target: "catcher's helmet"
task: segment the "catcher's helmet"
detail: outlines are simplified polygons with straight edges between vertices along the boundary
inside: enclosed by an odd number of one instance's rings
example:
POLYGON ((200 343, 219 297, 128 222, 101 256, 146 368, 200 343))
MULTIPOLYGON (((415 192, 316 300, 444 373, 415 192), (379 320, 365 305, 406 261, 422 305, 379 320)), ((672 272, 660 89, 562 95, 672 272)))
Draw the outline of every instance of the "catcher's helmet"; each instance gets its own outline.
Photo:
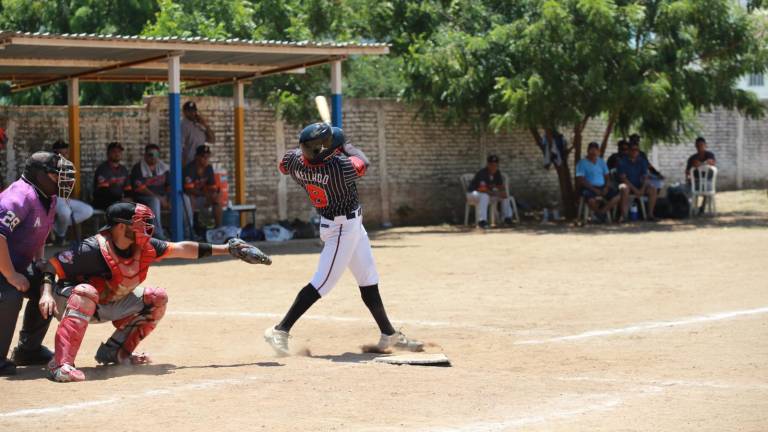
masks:
POLYGON ((339 146, 336 141, 334 131, 332 127, 326 123, 314 123, 304 128, 299 136, 299 143, 303 154, 307 161, 312 164, 319 164, 333 156, 339 146))

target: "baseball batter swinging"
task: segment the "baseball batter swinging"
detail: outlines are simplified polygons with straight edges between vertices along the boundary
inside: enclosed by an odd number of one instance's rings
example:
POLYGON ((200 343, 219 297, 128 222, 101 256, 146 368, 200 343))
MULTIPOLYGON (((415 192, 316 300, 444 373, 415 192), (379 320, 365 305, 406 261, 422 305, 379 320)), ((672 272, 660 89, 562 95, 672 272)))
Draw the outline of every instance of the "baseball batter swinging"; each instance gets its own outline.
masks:
POLYGON ((138 344, 153 331, 165 313, 168 296, 163 288, 141 285, 146 277, 150 264, 167 258, 201 259, 212 255, 223 255, 228 253, 249 263, 271 264, 271 260, 257 249, 238 239, 231 239, 227 245, 215 245, 188 241, 173 243, 152 238, 155 216, 146 205, 121 202, 111 205, 106 212, 107 225, 97 234, 85 240, 73 250, 66 250, 50 259, 44 273, 40 309, 44 317, 54 315, 60 320, 55 339, 55 355, 48 365, 51 380, 60 382, 81 381, 85 379, 84 373, 75 367, 75 359, 89 323, 111 322, 117 328, 110 338, 97 349, 96 360, 103 364, 145 364, 151 361, 147 354, 134 352, 138 344), (59 278, 54 291, 54 271, 59 278))
POLYGON ((394 348, 415 351, 423 350, 423 343, 408 338, 392 326, 384 308, 378 287, 379 279, 368 236, 362 222, 362 210, 359 202, 355 181, 364 175, 370 163, 363 152, 346 142, 342 130, 323 123, 315 123, 304 128, 299 137, 300 148, 286 152, 278 167, 282 174, 291 176, 307 193, 312 203, 321 215, 320 234, 324 244, 317 269, 310 283, 301 290, 282 321, 265 331, 264 338, 280 357, 290 355, 288 343, 289 333, 293 325, 315 302, 329 293, 337 283, 347 268, 351 270, 359 286, 362 298, 379 327, 381 334, 377 347, 382 351, 394 348))

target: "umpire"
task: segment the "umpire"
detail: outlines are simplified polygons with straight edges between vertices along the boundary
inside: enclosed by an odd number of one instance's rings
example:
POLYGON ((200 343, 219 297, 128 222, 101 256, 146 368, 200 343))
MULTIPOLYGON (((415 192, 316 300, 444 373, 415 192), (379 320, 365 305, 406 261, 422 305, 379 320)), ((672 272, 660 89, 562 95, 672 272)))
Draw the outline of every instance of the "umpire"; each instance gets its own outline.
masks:
POLYGON ((75 170, 72 163, 62 156, 50 152, 40 151, 30 156, 21 177, 0 194, 0 375, 15 375, 17 365, 33 365, 46 364, 52 357, 52 352, 41 345, 50 323, 50 318, 44 319, 39 308, 41 282, 44 277, 33 263, 42 259, 45 241, 53 225, 57 198, 68 199, 73 187, 75 170), (17 320, 24 296, 29 299, 25 310, 18 346, 14 349, 11 361, 7 357, 17 320))

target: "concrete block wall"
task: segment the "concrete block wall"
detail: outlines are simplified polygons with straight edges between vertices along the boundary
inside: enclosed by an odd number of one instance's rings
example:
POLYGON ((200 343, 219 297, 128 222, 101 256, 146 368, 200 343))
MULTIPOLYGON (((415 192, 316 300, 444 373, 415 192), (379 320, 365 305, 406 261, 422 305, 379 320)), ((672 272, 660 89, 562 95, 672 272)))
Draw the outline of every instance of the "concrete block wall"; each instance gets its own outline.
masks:
MULTIPOLYGON (((528 131, 515 130, 497 134, 479 134, 469 126, 449 127, 440 122, 423 122, 413 108, 394 100, 344 100, 344 128, 348 138, 368 155, 372 163, 367 175, 358 184, 367 224, 374 225, 387 221, 399 224, 457 222, 463 221, 464 197, 458 177, 464 173, 473 173, 483 166, 486 154, 495 153, 501 158, 500 169, 509 176, 513 195, 531 205, 553 207, 560 200, 555 170, 542 168, 542 155, 528 131)), ((284 219, 307 219, 312 209, 303 191, 291 180, 279 174, 275 166, 285 150, 295 148, 300 127, 277 119, 274 111, 256 101, 248 100, 245 111, 246 178, 247 201, 258 205, 258 224, 284 219)), ((81 107, 82 180, 92 182, 94 169, 105 157, 106 143, 120 140, 125 147, 125 163, 129 168, 140 159, 145 143, 154 142, 161 146, 161 157, 168 161, 168 139, 167 100, 163 97, 148 97, 141 106, 111 107, 81 107)), ((720 188, 768 185, 768 169, 763 161, 768 160, 768 120, 746 121, 733 112, 718 110, 700 115, 700 127, 720 162, 720 188)), ((47 148, 58 138, 67 139, 67 109, 59 106, 0 107, 0 127, 9 128, 11 147, 0 152, 0 164, 6 184, 18 177, 27 156, 38 149, 47 148)), ((230 196, 234 197, 234 150, 233 107, 231 98, 213 97, 184 97, 182 101, 195 100, 201 113, 215 130, 212 161, 230 174, 230 196)), ((677 145, 657 144, 648 156, 672 182, 681 181, 685 160, 694 151, 692 143, 677 145)), ((585 131, 584 143, 601 140, 604 124, 601 120, 592 120, 585 131)), ((616 148, 612 141, 609 154, 616 148)))

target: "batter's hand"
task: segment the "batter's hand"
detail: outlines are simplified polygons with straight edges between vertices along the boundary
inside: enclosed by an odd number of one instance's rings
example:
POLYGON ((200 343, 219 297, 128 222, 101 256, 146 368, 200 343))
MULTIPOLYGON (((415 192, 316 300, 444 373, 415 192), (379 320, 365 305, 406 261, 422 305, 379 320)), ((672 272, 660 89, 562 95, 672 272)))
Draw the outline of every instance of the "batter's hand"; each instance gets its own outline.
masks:
POLYGON ((13 272, 10 277, 6 277, 6 280, 20 292, 27 292, 29 288, 29 282, 27 278, 23 275, 19 273, 13 272))
POLYGON ((46 293, 41 296, 39 303, 39 309, 43 318, 46 319, 50 316, 58 315, 58 309, 55 301, 52 295, 46 293))
POLYGON ((250 245, 243 240, 238 238, 233 238, 228 241, 228 252, 234 257, 251 264, 260 264, 271 265, 272 262, 269 256, 268 256, 255 246, 250 245))

